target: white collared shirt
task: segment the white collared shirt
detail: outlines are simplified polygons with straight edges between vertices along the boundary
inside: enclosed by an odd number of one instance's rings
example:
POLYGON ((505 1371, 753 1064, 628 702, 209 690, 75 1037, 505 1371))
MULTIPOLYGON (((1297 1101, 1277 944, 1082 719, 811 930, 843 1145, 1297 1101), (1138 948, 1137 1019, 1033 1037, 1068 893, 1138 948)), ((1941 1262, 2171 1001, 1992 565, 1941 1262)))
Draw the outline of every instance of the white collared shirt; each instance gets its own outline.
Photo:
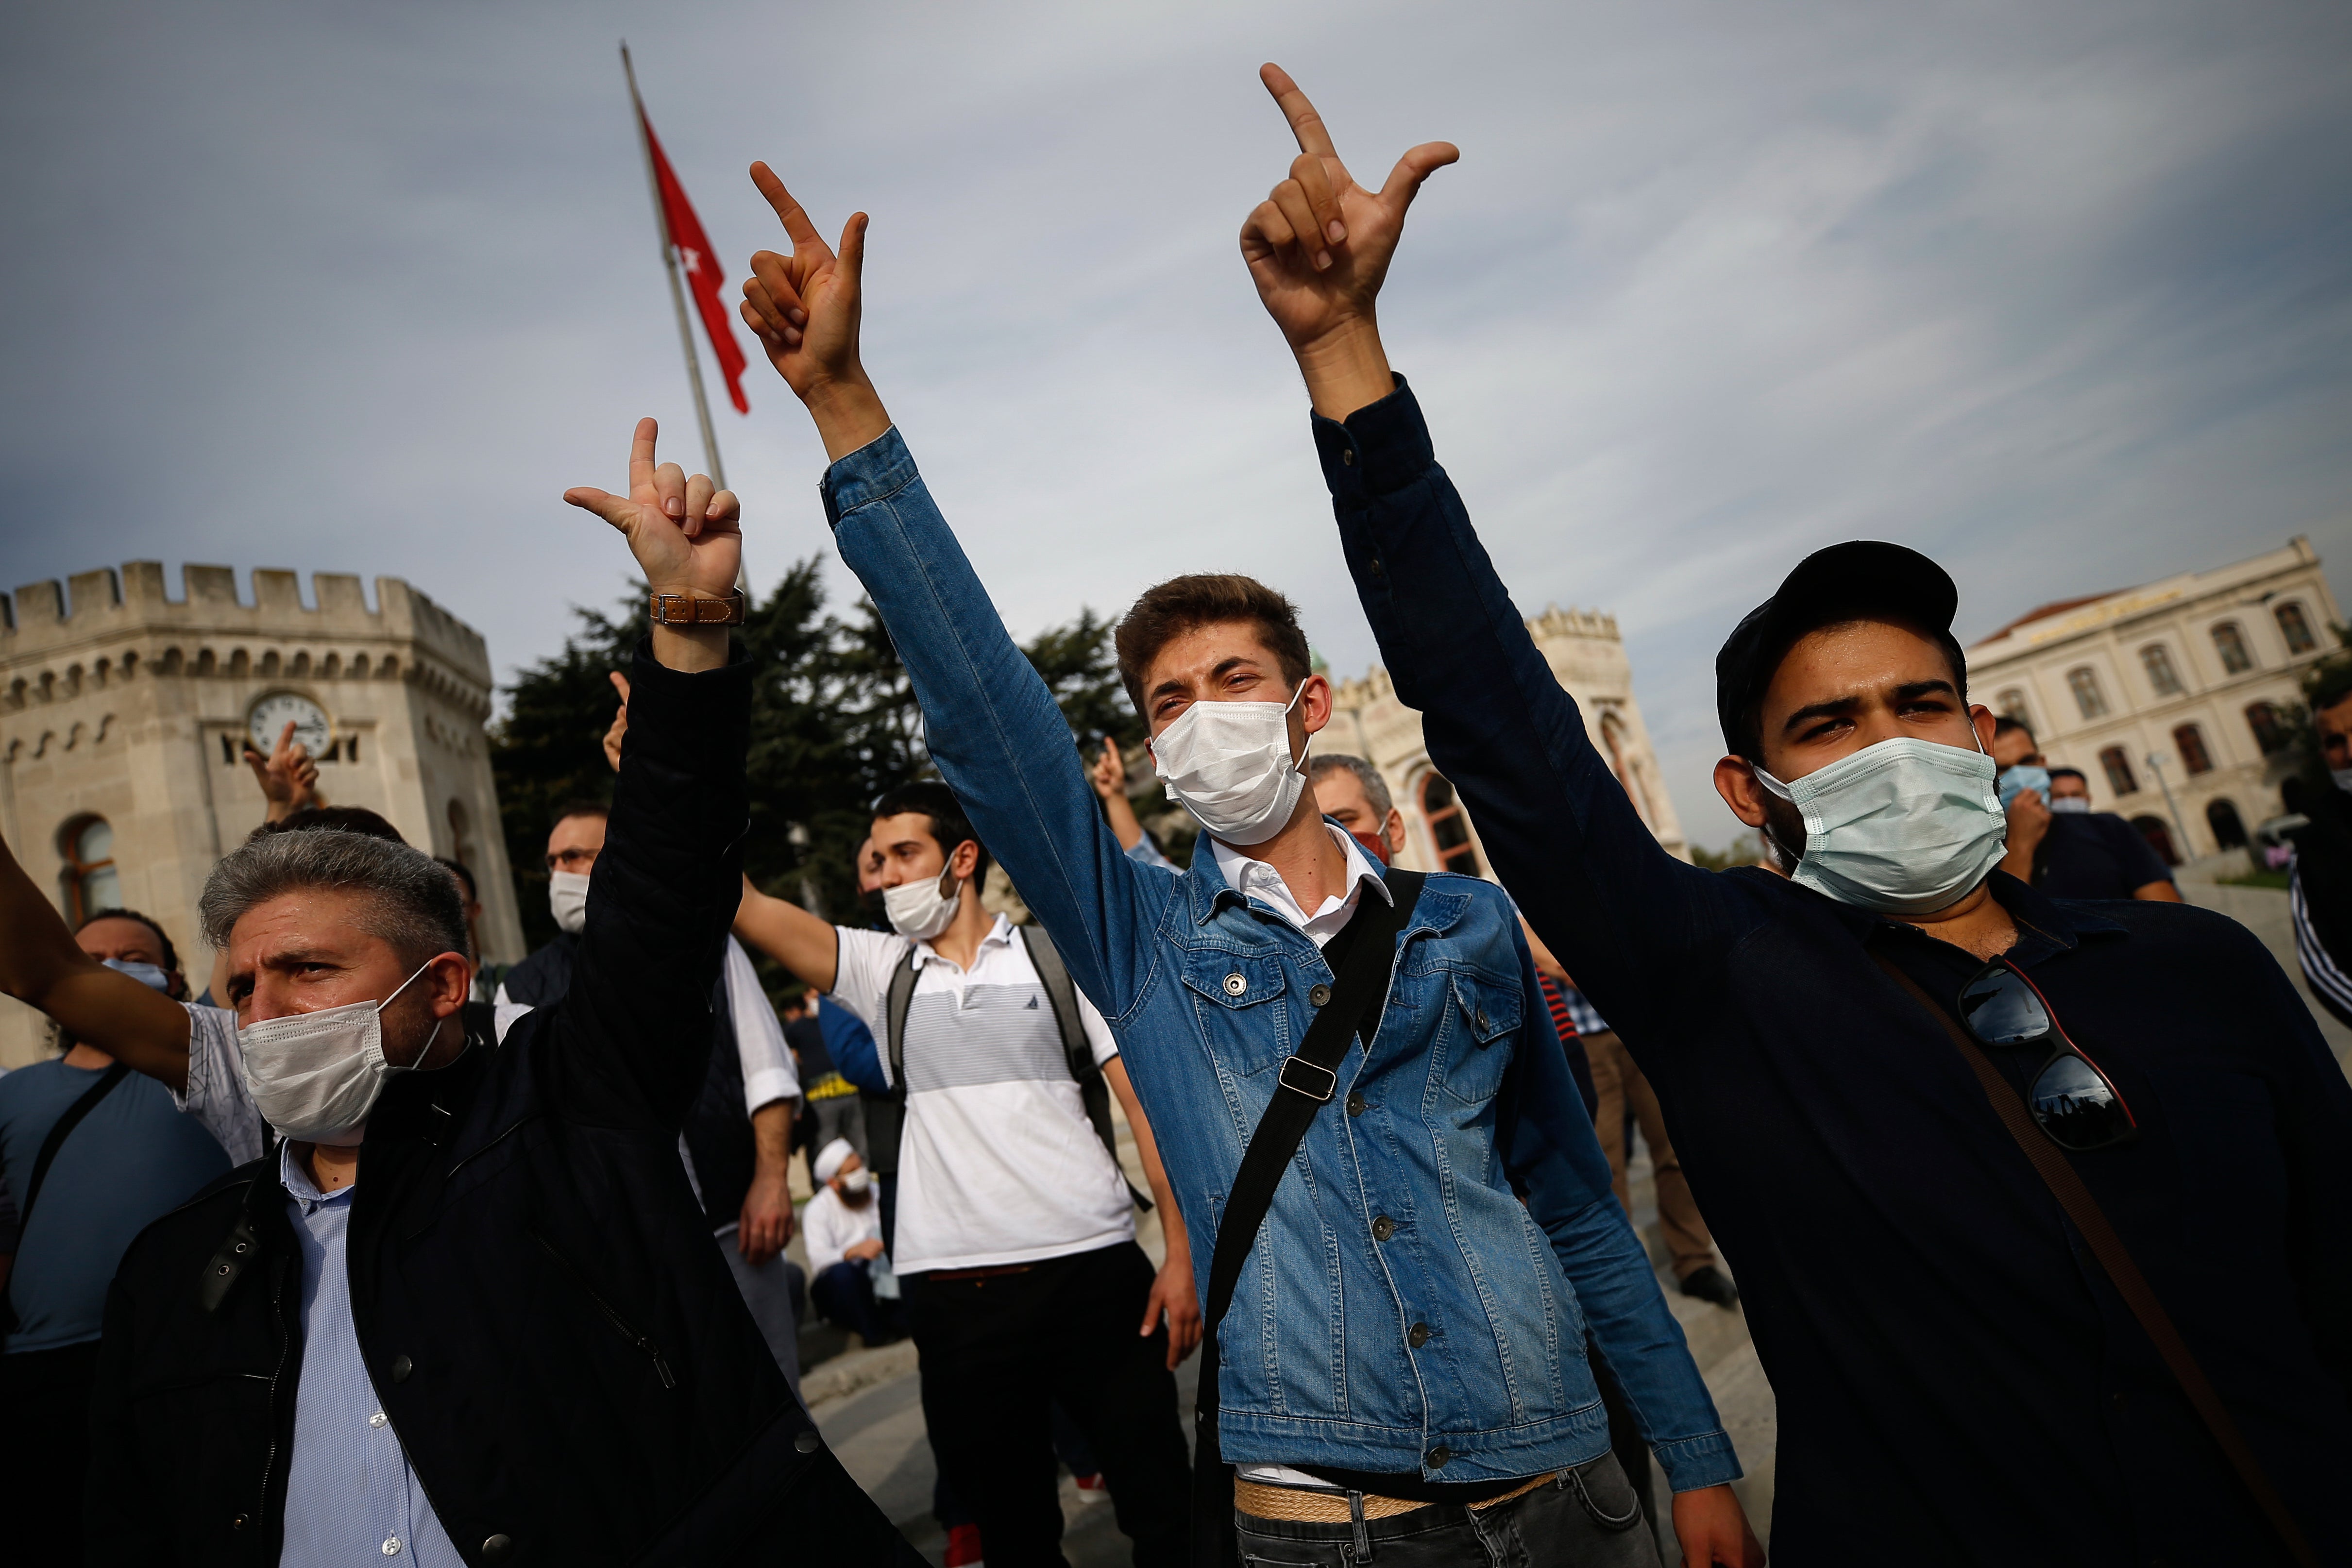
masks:
MULTIPOLYGON (((874 1033, 887 1074, 887 1002, 892 976, 912 952, 918 971, 907 1017, 904 1046, 906 1105, 898 1173, 892 1269, 899 1274, 1034 1261, 1116 1245, 1134 1239, 1131 1198, 1125 1181, 1086 1114, 1051 1004, 1019 933, 1001 915, 964 970, 924 943, 889 933, 840 927, 835 999, 859 1016, 874 1033)), ((1116 1042, 1101 1015, 1081 992, 1076 998, 1081 1023, 1098 1065, 1117 1055, 1116 1042)))
POLYGON ((1342 929, 1352 916, 1367 879, 1384 899, 1393 900, 1378 869, 1351 835, 1328 821, 1323 823, 1348 859, 1346 896, 1328 895, 1312 915, 1304 910, 1275 867, 1213 837, 1210 844, 1220 873, 1243 896, 1261 904, 1306 935, 1320 948, 1342 929))

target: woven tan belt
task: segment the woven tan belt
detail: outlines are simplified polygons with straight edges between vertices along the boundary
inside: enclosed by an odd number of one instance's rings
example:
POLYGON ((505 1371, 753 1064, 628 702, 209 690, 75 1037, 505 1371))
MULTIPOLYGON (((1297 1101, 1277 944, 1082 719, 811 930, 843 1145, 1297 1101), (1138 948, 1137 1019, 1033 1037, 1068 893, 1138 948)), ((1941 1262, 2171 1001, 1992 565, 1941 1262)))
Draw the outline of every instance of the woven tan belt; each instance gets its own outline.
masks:
MULTIPOLYGON (((1255 1518, 1299 1522, 1348 1523, 1352 1521, 1346 1494, 1268 1485, 1235 1478, 1234 1500, 1237 1511, 1255 1518)), ((1437 1505, 1365 1493, 1362 1500, 1366 1521, 1384 1519, 1437 1505)), ((1516 1499, 1554 1479, 1557 1471, 1531 1478, 1507 1492, 1468 1505, 1472 1510, 1485 1510, 1516 1499)))

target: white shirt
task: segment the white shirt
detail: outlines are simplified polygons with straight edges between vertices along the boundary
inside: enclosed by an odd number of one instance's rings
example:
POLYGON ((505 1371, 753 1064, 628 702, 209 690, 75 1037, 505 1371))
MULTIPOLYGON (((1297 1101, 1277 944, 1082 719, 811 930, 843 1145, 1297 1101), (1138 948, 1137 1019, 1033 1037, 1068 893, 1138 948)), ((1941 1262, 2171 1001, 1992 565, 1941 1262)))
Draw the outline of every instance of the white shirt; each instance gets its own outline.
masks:
POLYGON ((262 1156, 269 1135, 250 1095, 244 1078, 236 1015, 228 1009, 194 1003, 184 1003, 190 1020, 189 1057, 186 1086, 172 1092, 181 1111, 194 1116, 218 1140, 235 1165, 241 1166, 262 1156))
POLYGON ((845 1202, 829 1184, 822 1186, 801 1212, 800 1224, 812 1279, 842 1260, 848 1248, 866 1239, 879 1239, 881 1233, 879 1194, 870 1184, 865 1203, 854 1206, 845 1202))
MULTIPOLYGON (((1026 1262, 1096 1249, 1134 1239, 1131 1201, 1126 1181, 1087 1119, 1051 1006, 1022 937, 1001 915, 964 971, 923 944, 897 935, 840 927, 835 998, 868 1024, 889 1072, 886 1008, 891 977, 912 951, 919 968, 905 1027, 906 1103, 898 1178, 893 1270, 899 1274, 1026 1262)), ((1083 1028, 1097 1064, 1118 1054, 1114 1038, 1098 1012, 1082 993, 1076 997, 1083 1028)))

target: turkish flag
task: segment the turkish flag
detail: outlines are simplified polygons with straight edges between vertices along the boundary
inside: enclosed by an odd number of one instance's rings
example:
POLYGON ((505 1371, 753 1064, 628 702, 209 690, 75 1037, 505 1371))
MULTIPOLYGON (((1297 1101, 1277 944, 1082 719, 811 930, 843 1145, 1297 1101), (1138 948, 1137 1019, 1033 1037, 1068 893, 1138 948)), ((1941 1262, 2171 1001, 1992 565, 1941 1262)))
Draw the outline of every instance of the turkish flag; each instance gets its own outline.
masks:
POLYGON ((732 334, 730 315, 719 297, 724 276, 698 219, 640 106, 640 120, 650 153, 669 239, 674 246, 733 404, 739 413, 748 413, 749 405, 740 383, 747 361, 732 334))

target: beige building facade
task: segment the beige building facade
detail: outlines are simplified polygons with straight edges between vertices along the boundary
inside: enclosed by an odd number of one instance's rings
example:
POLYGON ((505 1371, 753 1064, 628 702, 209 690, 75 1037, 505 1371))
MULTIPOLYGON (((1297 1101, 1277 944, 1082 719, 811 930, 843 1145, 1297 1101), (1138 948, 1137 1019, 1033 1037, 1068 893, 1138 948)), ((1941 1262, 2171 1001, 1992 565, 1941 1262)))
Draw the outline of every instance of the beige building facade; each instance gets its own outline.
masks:
POLYGON ((2309 666, 2338 647, 2331 630, 2340 618, 2316 551, 2300 536, 2277 549, 2210 570, 2179 575, 2136 588, 2042 606, 1969 649, 1970 697, 2028 723, 2052 765, 2077 767, 2090 778, 2094 809, 2125 814, 2175 862, 2236 848, 2265 820, 2282 814, 2279 783, 2300 764, 2292 748, 2292 716, 2301 702, 2300 681, 2309 666))
MULTIPOLYGON (((358 576, 317 572, 307 606, 293 571, 254 570, 251 601, 241 600, 232 568, 186 565, 179 599, 168 598, 161 564, 135 562, 16 589, 0 629, 0 827, 12 852, 70 918, 104 907, 132 907, 163 922, 197 991, 206 984, 212 958, 197 935, 196 903, 212 864, 263 820, 264 801, 241 750, 247 737, 273 743, 289 718, 320 761, 320 790, 329 804, 365 807, 387 818, 414 845, 465 862, 478 881, 484 958, 513 961, 524 954, 483 727, 491 714, 492 672, 483 638, 400 579, 377 578, 372 610, 358 576)), ((0 998, 0 1067, 37 1061, 46 1042, 46 1022, 29 1009, 0 998)))
MULTIPOLYGON (((1407 846, 1398 863, 1410 869, 1463 871, 1491 878, 1491 868, 1473 822, 1427 755, 1420 713, 1399 701, 1386 670, 1375 667, 1362 679, 1335 683, 1335 712, 1330 724, 1316 738, 1315 750, 1358 754, 1379 769, 1406 822, 1407 846)), ((1525 623, 1557 679, 1580 706, 1592 744, 1613 769, 1644 822, 1671 853, 1688 861, 1689 852, 1633 693, 1630 664, 1613 615, 1551 607, 1525 623)))

